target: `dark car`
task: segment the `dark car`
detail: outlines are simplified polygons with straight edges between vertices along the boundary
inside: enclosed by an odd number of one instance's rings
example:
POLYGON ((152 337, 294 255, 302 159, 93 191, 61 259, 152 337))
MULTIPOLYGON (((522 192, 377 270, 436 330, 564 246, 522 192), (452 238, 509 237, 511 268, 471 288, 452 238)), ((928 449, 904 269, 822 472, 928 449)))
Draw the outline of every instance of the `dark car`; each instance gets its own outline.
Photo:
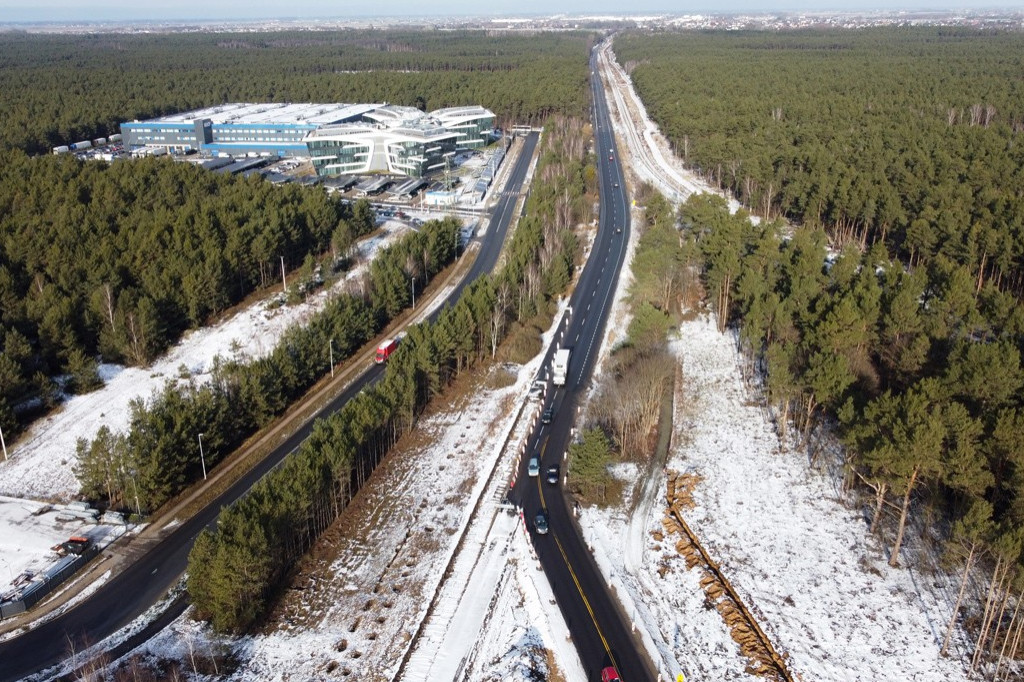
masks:
POLYGON ((542 511, 538 513, 535 519, 535 529, 538 534, 547 534, 549 530, 547 512, 542 510, 542 511))
POLYGON ((559 478, 559 471, 557 465, 553 465, 548 468, 547 473, 546 479, 548 483, 553 485, 557 485, 559 478))
POLYGON ((554 411, 554 407, 547 407, 543 412, 541 416, 541 422, 544 424, 550 424, 553 418, 554 411))

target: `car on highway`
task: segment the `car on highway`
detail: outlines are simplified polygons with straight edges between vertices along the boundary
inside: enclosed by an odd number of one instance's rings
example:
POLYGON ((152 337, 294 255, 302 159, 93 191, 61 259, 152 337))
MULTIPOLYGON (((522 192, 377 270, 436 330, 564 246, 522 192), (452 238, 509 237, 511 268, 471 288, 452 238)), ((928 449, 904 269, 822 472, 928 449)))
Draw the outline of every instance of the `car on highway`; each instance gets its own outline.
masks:
POLYGON ((544 381, 537 380, 533 382, 529 392, 529 398, 532 400, 540 400, 544 396, 546 385, 544 381))
POLYGON ((601 682, 621 682, 619 675, 614 667, 608 666, 603 669, 601 675, 601 682))
POLYGON ((553 465, 548 468, 547 473, 546 479, 549 484, 553 485, 557 485, 559 478, 559 473, 557 465, 553 465))
POLYGON ((541 416, 541 420, 542 424, 550 424, 553 418, 554 412, 554 408, 550 406, 543 411, 541 416))
POLYGON ((614 183, 614 188, 619 188, 619 183, 615 182, 617 183, 614 183))
POLYGON ((535 528, 537 533, 542 535, 548 533, 549 529, 547 512, 542 510, 536 515, 535 522, 535 528))
POLYGON ((609 161, 613 161, 613 155, 609 155, 609 161))
POLYGON ((531 477, 535 477, 539 476, 540 472, 540 459, 539 454, 535 453, 529 461, 528 468, 528 475, 531 477))

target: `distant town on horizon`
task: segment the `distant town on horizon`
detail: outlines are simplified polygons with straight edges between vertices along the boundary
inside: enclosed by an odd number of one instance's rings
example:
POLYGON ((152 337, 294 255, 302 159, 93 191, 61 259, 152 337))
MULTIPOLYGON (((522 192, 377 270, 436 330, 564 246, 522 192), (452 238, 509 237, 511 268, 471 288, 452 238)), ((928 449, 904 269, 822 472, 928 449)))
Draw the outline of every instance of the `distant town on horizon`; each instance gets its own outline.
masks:
POLYGON ((96 20, 52 20, 0 21, 0 31, 20 31, 32 33, 211 32, 303 30, 316 31, 399 27, 428 29, 551 30, 638 28, 718 29, 723 30, 781 30, 820 27, 839 28, 859 28, 888 25, 942 25, 1019 30, 1024 28, 1024 7, 1017 9, 891 9, 887 10, 731 11, 690 13, 650 12, 622 13, 518 13, 423 15, 386 15, 351 17, 208 18, 96 20))

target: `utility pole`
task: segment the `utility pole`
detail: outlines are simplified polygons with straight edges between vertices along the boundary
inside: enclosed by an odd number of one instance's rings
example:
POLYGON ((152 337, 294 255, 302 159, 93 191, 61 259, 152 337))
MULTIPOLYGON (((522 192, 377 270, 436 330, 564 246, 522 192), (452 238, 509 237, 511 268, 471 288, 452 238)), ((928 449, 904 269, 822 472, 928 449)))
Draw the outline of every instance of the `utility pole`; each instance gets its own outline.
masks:
POLYGON ((5 461, 8 461, 8 456, 5 442, 3 437, 2 428, 0 428, 0 445, 2 445, 3 452, 5 461))
POLYGON ((136 503, 136 515, 141 518, 141 510, 134 470, 130 475, 121 463, 120 470, 123 476, 128 476, 130 479, 133 485, 134 498, 136 503))
POLYGON ((329 340, 330 358, 331 374, 332 380, 334 377, 334 373, 333 350, 333 337, 329 340))
POLYGON ((281 267, 283 288, 283 292, 287 295, 287 287, 285 273, 285 265, 283 255, 280 258, 281 263, 281 267))
POLYGON ((203 475, 205 481, 207 478, 207 473, 205 463, 205 459, 203 451, 202 440, 202 433, 198 434, 199 445, 203 475))
POLYGON ((412 301, 412 310, 415 310, 415 277, 410 278, 411 283, 412 301))
POLYGON ((132 476, 133 490, 134 496, 136 503, 136 512, 137 516, 141 517, 141 509, 136 480, 134 474, 132 476))

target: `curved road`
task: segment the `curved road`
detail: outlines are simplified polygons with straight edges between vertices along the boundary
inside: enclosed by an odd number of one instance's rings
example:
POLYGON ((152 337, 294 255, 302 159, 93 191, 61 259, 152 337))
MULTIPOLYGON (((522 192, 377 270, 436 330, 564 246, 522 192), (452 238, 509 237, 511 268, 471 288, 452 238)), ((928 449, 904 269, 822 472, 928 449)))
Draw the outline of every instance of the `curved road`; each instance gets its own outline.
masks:
MULTIPOLYGON (((213 526, 221 508, 237 501, 261 478, 301 444, 311 432, 315 420, 311 419, 244 476, 197 514, 174 529, 148 552, 105 583, 92 595, 63 614, 15 638, 0 643, 0 682, 12 682, 57 664, 70 656, 72 650, 83 650, 88 644, 99 642, 130 623, 163 597, 185 571, 188 554, 195 539, 203 528, 213 526)), ((526 138, 505 190, 495 207, 476 259, 468 274, 450 294, 450 300, 457 300, 464 288, 479 276, 492 270, 502 249, 507 231, 538 140, 538 133, 531 133, 526 138)), ((326 416, 338 410, 366 385, 378 379, 384 370, 382 366, 372 366, 323 409, 319 416, 326 416)), ((180 612, 186 605, 180 600, 172 608, 180 612)), ((428 318, 433 320, 440 312, 440 308, 428 318)))
MULTIPOLYGON (((576 408, 585 396, 602 339, 630 233, 629 206, 605 95, 600 81, 595 51, 591 58, 595 137, 602 199, 598 235, 570 302, 571 312, 564 324, 561 346, 572 349, 566 385, 550 393, 546 404, 555 408, 555 417, 550 425, 541 425, 530 439, 528 453, 541 453, 541 477, 529 478, 526 469, 529 457, 525 457, 511 499, 521 506, 532 535, 533 544, 573 638, 588 680, 599 680, 603 667, 614 666, 624 682, 655 680, 654 670, 638 640, 632 634, 628 621, 603 578, 583 540, 561 486, 546 483, 547 467, 557 465, 563 481, 568 462, 562 457, 568 449, 576 408), (537 535, 533 518, 542 508, 548 512, 550 533, 537 535)), ((549 368, 553 346, 543 366, 549 368)))

